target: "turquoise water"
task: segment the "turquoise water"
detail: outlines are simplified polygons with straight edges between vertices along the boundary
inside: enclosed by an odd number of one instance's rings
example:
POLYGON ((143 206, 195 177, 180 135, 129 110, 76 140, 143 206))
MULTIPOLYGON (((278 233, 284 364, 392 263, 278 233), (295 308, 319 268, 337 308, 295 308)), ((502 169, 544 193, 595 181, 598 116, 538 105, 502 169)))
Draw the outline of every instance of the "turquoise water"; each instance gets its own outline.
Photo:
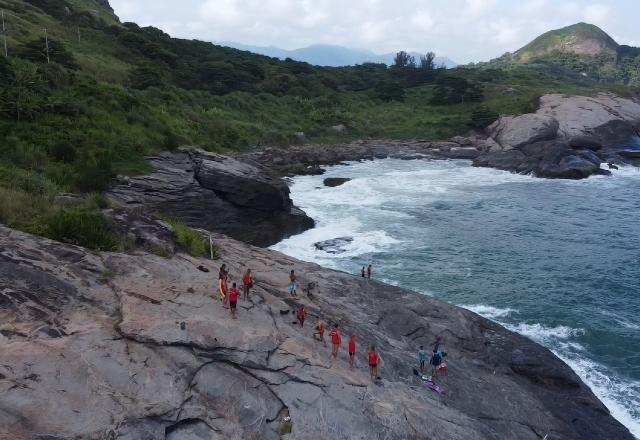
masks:
POLYGON ((316 228, 273 246, 288 255, 357 274, 363 265, 372 263, 377 278, 458 304, 496 321, 552 349, 574 369, 622 423, 640 438, 640 168, 624 167, 609 177, 598 176, 582 181, 543 180, 496 170, 472 168, 469 161, 402 161, 390 159, 331 167, 326 175, 294 177, 291 188, 293 201, 318 222, 316 228), (331 254, 314 248, 313 243, 340 237, 353 237, 340 254, 331 254), (349 177, 353 180, 338 188, 324 188, 321 181, 327 176, 349 177))

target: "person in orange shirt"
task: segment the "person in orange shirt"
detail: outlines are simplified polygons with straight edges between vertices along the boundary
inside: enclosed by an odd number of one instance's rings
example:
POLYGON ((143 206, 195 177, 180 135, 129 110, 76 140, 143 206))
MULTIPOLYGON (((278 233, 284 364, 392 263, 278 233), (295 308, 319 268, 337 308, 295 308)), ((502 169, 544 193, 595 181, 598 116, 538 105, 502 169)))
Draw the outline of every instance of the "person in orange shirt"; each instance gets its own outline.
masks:
POLYGON ((369 352, 368 353, 367 357, 370 370, 370 374, 371 378, 375 381, 377 379, 378 375, 378 355, 375 349, 375 346, 372 345, 369 352))
POLYGON ((340 345, 341 345, 341 336, 339 331, 338 324, 336 323, 330 333, 331 340, 332 344, 332 358, 337 359, 338 350, 340 345))
POLYGON ((305 307, 301 305, 297 312, 297 319, 302 328, 303 327, 305 318, 306 316, 306 312, 304 308, 305 307))
POLYGON ((227 292, 227 280, 228 272, 226 268, 226 264, 223 264, 219 271, 219 276, 218 285, 221 301, 225 307, 228 299, 227 292))
POLYGON ((249 300, 250 298, 250 290, 253 286, 253 277, 252 279, 251 269, 248 268, 243 276, 243 299, 245 300, 249 300))
POLYGON ((353 364, 355 356, 356 348, 356 344, 355 335, 351 335, 348 344, 349 363, 349 367, 352 371, 353 367, 353 364))

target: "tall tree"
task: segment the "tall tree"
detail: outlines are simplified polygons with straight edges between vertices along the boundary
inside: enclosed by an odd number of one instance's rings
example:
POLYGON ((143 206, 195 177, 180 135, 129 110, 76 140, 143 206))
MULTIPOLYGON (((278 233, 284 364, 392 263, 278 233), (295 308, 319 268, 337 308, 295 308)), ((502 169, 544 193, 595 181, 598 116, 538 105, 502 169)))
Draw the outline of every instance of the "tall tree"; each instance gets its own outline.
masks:
POLYGON ((420 67, 421 69, 431 71, 435 69, 435 53, 430 51, 426 53, 426 55, 420 57, 420 67))
POLYGON ((412 56, 405 51, 401 51, 396 54, 394 61, 394 67, 401 68, 408 68, 406 67, 415 68, 416 66, 415 57, 412 56))

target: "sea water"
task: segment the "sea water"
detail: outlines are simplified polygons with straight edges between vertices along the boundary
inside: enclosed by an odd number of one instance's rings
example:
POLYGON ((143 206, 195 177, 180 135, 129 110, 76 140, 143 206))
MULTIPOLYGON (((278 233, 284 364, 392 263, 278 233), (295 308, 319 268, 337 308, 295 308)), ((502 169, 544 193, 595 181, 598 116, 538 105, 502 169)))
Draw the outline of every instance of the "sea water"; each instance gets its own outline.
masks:
POLYGON ((387 159, 330 167, 324 176, 302 176, 291 179, 292 200, 317 222, 316 228, 278 243, 274 248, 295 257, 359 275, 362 266, 372 264, 375 278, 465 307, 547 346, 573 368, 618 419, 640 438, 640 168, 622 167, 610 177, 596 176, 581 181, 547 180, 490 169, 472 167, 469 161, 406 161, 387 159), (313 243, 344 237, 354 238, 336 254, 317 249, 313 243), (325 177, 346 177, 352 180, 334 189, 322 186, 325 177))

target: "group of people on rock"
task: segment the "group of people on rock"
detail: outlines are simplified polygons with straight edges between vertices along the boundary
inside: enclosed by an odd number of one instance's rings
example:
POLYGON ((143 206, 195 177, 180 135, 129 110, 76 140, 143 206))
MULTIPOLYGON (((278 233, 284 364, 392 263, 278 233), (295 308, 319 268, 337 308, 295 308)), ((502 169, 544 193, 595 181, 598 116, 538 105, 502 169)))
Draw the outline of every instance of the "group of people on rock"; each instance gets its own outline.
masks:
MULTIPOLYGON (((237 285, 234 281, 229 289, 227 285, 229 274, 226 264, 222 264, 219 271, 218 282, 218 289, 223 306, 229 308, 233 319, 237 319, 237 304, 239 295, 237 285)), ((445 352, 440 350, 438 342, 434 348, 430 361, 432 377, 441 371, 446 373, 445 352)), ((373 381, 380 379, 378 375, 378 366, 381 360, 375 346, 371 345, 366 355, 370 375, 373 381)), ((337 360, 339 349, 342 343, 342 337, 337 323, 335 323, 329 332, 329 336, 332 346, 331 359, 337 360)), ((242 277, 243 295, 243 300, 248 301, 251 297, 251 291, 254 282, 251 269, 247 268, 242 277)), ((313 338, 321 342, 326 346, 324 335, 326 328, 326 322, 318 316, 314 326, 313 338)), ((347 344, 348 360, 349 369, 353 369, 356 352, 356 335, 351 334, 347 344)), ((289 294, 297 298, 297 281, 295 271, 291 270, 289 274, 289 294)), ((425 372, 426 352, 421 345, 418 351, 418 360, 421 374, 425 372)), ((303 304, 296 310, 296 319, 302 329, 306 318, 306 311, 303 304)), ((368 267, 362 266, 361 277, 370 279, 372 275, 372 265, 369 263, 368 267)))

